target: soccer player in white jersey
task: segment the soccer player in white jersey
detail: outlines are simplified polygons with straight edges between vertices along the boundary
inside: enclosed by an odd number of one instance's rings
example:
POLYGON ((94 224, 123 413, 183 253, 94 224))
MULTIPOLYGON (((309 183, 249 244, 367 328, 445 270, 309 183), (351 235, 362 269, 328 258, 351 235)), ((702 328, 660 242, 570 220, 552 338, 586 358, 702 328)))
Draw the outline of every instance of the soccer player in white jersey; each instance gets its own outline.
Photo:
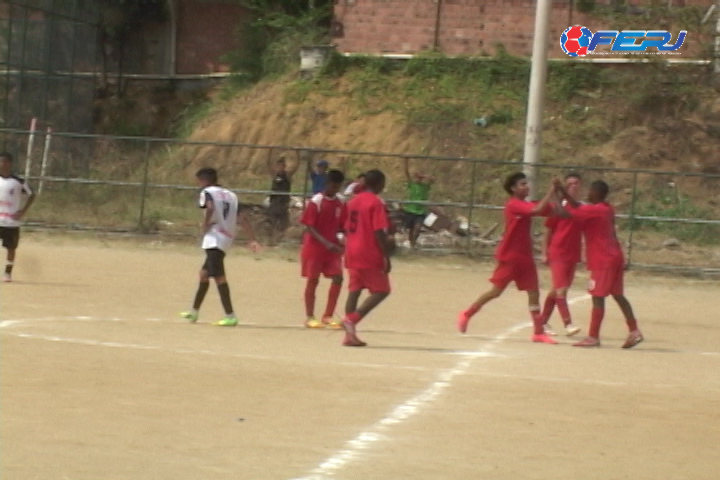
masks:
POLYGON ((256 241, 252 227, 245 215, 239 211, 237 196, 229 190, 217 184, 218 180, 217 171, 213 168, 202 168, 196 174, 197 183, 202 188, 198 204, 200 208, 204 210, 202 247, 206 253, 206 259, 200 271, 199 285, 197 290, 192 308, 180 315, 191 322, 197 322, 201 305, 209 288, 209 279, 214 278, 216 283, 225 315, 222 319, 212 324, 219 326, 234 326, 238 324, 232 305, 229 288, 225 275, 224 258, 234 239, 238 219, 250 238, 249 248, 254 252, 258 251, 260 247, 256 241))
POLYGON ((16 252, 19 242, 21 220, 34 201, 35 197, 26 182, 22 179, 12 174, 13 157, 9 152, 0 153, 0 237, 3 247, 7 249, 7 258, 5 270, 3 276, 3 282, 12 282, 12 273, 16 252), (23 206, 23 195, 28 196, 23 206))

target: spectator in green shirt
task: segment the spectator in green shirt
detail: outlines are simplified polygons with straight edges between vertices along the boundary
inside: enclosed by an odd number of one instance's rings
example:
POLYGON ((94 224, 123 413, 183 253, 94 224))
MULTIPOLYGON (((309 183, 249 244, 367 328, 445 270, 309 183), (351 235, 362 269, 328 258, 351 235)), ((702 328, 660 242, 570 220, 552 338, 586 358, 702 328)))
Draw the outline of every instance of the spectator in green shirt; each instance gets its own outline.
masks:
POLYGON ((432 183, 434 182, 434 178, 419 171, 414 172, 411 176, 409 165, 409 159, 405 158, 405 172, 408 184, 408 202, 403 204, 402 208, 403 212, 404 226, 408 231, 411 248, 415 248, 426 216, 428 212, 428 206, 412 202, 428 200, 432 183))

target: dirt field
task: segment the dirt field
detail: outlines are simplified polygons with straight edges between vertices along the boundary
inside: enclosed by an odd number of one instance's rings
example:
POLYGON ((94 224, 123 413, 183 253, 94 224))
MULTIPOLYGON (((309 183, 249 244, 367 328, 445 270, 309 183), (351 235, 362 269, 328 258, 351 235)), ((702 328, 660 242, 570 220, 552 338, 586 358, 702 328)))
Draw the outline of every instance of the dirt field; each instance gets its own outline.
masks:
MULTIPOLYGON (((227 260, 235 308, 246 325, 227 329, 207 325, 222 313, 214 288, 209 292, 199 325, 188 325, 175 316, 193 297, 202 252, 195 247, 134 241, 78 239, 37 234, 23 238, 13 284, 0 286, 2 480, 198 479, 570 479, 717 479, 720 471, 720 322, 717 283, 629 275, 628 290, 647 340, 632 351, 619 349, 626 332, 617 307, 610 305, 604 328, 603 348, 588 351, 571 348, 564 336, 558 346, 531 344, 524 296, 513 290, 485 309, 471 324, 464 338, 454 331, 455 313, 487 285, 490 265, 431 262, 396 262, 393 296, 360 326, 360 336, 371 344, 367 349, 340 348, 341 332, 302 330, 302 283, 292 254, 268 252, 255 257, 237 248, 227 260)), ((573 295, 573 310, 578 323, 586 326, 590 305, 582 290, 583 274, 573 295)), ((324 306, 324 281, 319 303, 324 306)))

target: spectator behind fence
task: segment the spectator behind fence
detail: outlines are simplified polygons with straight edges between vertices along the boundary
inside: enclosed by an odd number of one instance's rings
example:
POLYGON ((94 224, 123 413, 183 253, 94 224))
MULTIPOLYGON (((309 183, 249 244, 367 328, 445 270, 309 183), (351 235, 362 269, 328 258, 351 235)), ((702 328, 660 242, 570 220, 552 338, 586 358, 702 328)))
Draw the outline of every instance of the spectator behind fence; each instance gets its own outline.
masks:
POLYGON ((310 177, 312 184, 312 194, 315 195, 324 191, 327 180, 327 172, 329 167, 329 163, 325 160, 319 160, 316 164, 315 168, 310 172, 310 177))
POLYGON ((408 234, 411 248, 415 248, 421 230, 428 211, 427 206, 422 204, 414 203, 419 201, 426 202, 429 198, 430 191, 434 178, 419 171, 414 172, 411 176, 409 166, 409 159, 405 158, 405 172, 407 180, 409 202, 402 204, 404 227, 408 230, 408 234))
POLYGON ((271 244, 281 239, 289 225, 289 214, 290 194, 293 174, 297 171, 299 164, 297 163, 291 168, 288 169, 286 159, 282 157, 277 160, 273 167, 272 160, 268 160, 268 170, 272 178, 271 191, 280 193, 275 195, 271 194, 269 198, 269 204, 268 213, 272 226, 272 235, 271 244))

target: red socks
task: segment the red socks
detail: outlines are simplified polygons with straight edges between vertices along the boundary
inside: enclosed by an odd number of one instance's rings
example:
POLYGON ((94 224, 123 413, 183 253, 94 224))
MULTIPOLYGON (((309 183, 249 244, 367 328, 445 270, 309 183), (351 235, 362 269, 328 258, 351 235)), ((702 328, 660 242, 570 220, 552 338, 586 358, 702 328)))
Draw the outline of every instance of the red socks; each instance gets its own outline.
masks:
POLYGON ((554 309, 557 299, 557 297, 553 293, 549 293, 545 300, 544 305, 542 312, 542 316, 546 324, 554 309))
POLYGON ((638 326, 637 321, 633 318, 629 319, 626 319, 626 321, 629 331, 632 332, 638 330, 638 326))
POLYGON ((535 307, 531 307, 530 312, 532 318, 534 330, 534 335, 540 335, 544 334, 544 327, 545 323, 544 318, 539 309, 539 305, 535 307))
POLYGON ((563 322, 565 326, 569 325, 572 321, 568 306, 567 299, 566 297, 555 297, 555 303, 561 316, 563 322))
POLYGON ((600 328, 604 315, 604 308, 593 308, 591 315, 591 322, 589 330, 589 336, 598 339, 599 337, 600 328))
POLYGON ((466 317, 471 317, 477 313, 480 309, 480 307, 476 307, 475 305, 471 305, 468 309, 466 309, 464 313, 468 316, 466 317))
POLYGON ((331 283, 329 290, 327 304, 323 319, 324 318, 328 318, 334 315, 339 295, 340 295, 342 284, 331 283))
POLYGON ((356 311, 346 315, 346 319, 352 323, 357 325, 362 319, 362 315, 358 312, 356 311))
POLYGON ((314 316, 315 298, 315 293, 320 279, 312 279, 308 278, 306 285, 306 288, 304 293, 304 297, 307 317, 310 318, 314 316))

